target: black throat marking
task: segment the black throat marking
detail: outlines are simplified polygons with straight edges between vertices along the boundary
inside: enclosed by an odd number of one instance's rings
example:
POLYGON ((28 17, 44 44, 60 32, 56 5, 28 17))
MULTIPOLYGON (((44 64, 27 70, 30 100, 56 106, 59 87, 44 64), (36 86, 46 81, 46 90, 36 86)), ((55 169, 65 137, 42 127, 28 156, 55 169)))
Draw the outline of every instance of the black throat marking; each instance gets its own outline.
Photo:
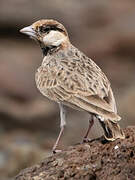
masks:
POLYGON ((48 56, 46 55, 51 54, 55 52, 59 49, 60 46, 46 46, 48 47, 44 47, 40 48, 42 49, 43 56, 48 56))
POLYGON ((50 47, 43 47, 41 48, 43 55, 44 56, 45 56, 50 52, 52 48, 50 47))
POLYGON ((51 46, 45 46, 41 43, 39 42, 43 55, 43 56, 47 56, 48 54, 52 54, 52 53, 57 51, 60 47, 61 46, 55 46, 49 45, 51 46))

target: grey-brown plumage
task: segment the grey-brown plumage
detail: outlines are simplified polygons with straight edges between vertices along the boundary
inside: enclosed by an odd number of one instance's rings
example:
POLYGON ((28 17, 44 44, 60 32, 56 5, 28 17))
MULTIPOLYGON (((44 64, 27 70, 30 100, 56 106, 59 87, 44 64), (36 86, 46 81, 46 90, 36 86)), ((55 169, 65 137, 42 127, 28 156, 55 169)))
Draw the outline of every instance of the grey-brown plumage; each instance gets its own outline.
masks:
MULTIPOLYGON (((113 141, 118 138, 124 138, 124 135, 117 122, 121 119, 117 112, 116 105, 112 90, 110 86, 110 82, 102 71, 91 59, 86 56, 70 43, 67 32, 63 25, 56 21, 52 20, 40 20, 30 26, 28 32, 28 27, 21 30, 22 33, 28 34, 39 42, 43 52, 44 57, 41 65, 38 69, 36 73, 36 84, 41 93, 45 96, 52 100, 57 102, 63 107, 61 111, 61 118, 63 119, 61 123, 62 130, 61 133, 62 134, 65 124, 65 116, 64 105, 69 106, 76 109, 86 111, 94 116, 99 119, 100 123, 104 130, 106 139, 113 141), (31 32, 29 31, 31 26, 31 32)), ((86 134, 85 138, 87 138, 88 133, 92 125, 93 117, 91 122, 90 120, 90 128, 86 134)), ((56 149, 57 143, 54 148, 54 150, 56 149)))

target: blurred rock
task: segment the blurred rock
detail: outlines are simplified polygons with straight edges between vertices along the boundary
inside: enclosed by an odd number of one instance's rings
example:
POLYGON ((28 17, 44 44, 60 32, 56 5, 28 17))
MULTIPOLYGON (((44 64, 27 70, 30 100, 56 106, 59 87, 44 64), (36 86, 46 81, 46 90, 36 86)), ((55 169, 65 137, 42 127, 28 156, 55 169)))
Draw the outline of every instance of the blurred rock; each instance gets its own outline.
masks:
POLYGON ((122 115, 124 123, 126 126, 129 125, 133 125, 135 124, 134 120, 135 122, 135 87, 129 87, 129 90, 125 92, 121 98, 121 102, 120 109, 122 113, 123 111, 122 115))
POLYGON ((0 178, 1 180, 10 178, 12 177, 23 168, 33 164, 39 161, 44 157, 48 155, 48 151, 46 147, 46 149, 43 149, 38 141, 36 143, 36 140, 34 136, 32 134, 24 132, 19 132, 14 133, 11 133, 7 135, 4 135, 0 137, 0 178))

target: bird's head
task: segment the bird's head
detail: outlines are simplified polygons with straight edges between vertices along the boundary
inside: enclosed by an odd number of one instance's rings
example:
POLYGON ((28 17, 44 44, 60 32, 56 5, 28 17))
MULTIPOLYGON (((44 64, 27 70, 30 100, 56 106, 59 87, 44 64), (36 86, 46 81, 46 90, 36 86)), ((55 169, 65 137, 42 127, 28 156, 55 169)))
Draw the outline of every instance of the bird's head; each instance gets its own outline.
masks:
POLYGON ((33 39, 34 39, 39 42, 42 48, 55 48, 59 47, 63 48, 67 46, 68 46, 69 42, 68 34, 64 26, 60 23, 54 20, 50 20, 46 19, 48 20, 41 20, 37 21, 31 25, 20 30, 20 32, 25 34, 29 36, 33 39))

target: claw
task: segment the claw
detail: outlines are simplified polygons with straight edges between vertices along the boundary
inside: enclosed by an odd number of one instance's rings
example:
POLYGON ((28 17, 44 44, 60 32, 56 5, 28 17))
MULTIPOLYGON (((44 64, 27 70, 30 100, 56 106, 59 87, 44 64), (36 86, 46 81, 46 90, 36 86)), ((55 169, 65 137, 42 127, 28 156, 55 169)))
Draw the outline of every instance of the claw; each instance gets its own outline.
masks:
POLYGON ((91 139, 85 138, 83 138, 82 144, 85 143, 91 142, 91 139))
POLYGON ((87 143, 91 141, 91 139, 85 138, 83 140, 84 143, 87 143))

